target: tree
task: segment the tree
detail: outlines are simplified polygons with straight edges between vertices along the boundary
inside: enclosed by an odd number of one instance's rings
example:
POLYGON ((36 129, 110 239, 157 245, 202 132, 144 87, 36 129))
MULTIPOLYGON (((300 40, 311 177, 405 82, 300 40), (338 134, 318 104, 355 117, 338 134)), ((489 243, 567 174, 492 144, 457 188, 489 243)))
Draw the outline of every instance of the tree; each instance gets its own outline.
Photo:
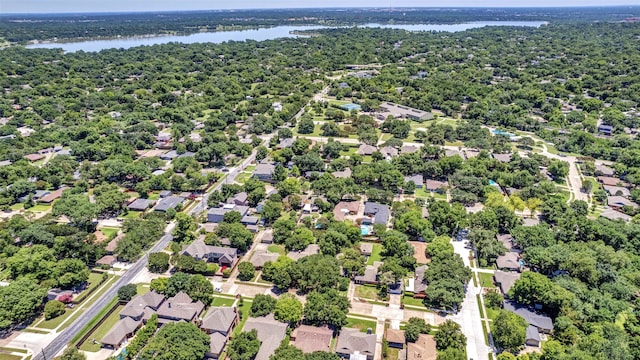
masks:
POLYGON ((56 360, 86 360, 86 356, 77 349, 76 347, 70 346, 69 348, 68 346, 60 357, 56 358, 56 360))
POLYGON ((228 348, 228 354, 231 360, 253 360, 257 354, 259 350, 261 345, 261 341, 257 338, 257 332, 254 328, 253 330, 246 332, 242 332, 238 335, 234 337, 231 343, 228 348))
POLYGON ((5 329, 14 324, 22 322, 28 319, 34 315, 41 304, 47 292, 44 288, 40 287, 36 282, 27 278, 19 278, 6 286, 0 287, 0 329, 5 329))
POLYGON ((98 206, 90 201, 88 196, 81 194, 72 194, 68 191, 63 194, 62 198, 54 203, 52 211, 52 215, 57 217, 63 215, 67 216, 73 224, 82 229, 89 229, 92 225, 92 221, 99 214, 99 210, 98 206))
POLYGON ((251 305, 250 315, 253 317, 265 316, 271 313, 275 310, 277 299, 269 295, 259 294, 255 296, 251 305))
POLYGON ((276 304, 274 314, 276 319, 282 322, 286 322, 293 325, 298 323, 302 319, 303 307, 301 302, 293 295, 288 293, 282 295, 276 304))
POLYGON ((304 227, 299 227, 294 230, 292 235, 285 240, 285 246, 287 250, 292 251, 298 251, 303 250, 310 244, 314 242, 314 236, 312 231, 304 227))
POLYGON ((503 304, 504 298, 498 291, 494 290, 489 290, 484 296, 484 298, 486 305, 493 309, 497 309, 501 308, 502 304, 503 304))
POLYGON ((176 217, 176 226, 174 232, 174 241, 181 243, 192 243, 195 239, 195 231, 197 227, 195 222, 192 217, 185 213, 177 213, 175 219, 176 217))
POLYGON ((186 291, 189 283, 190 275, 182 272, 177 272, 171 276, 167 282, 166 287, 165 293, 168 297, 172 297, 181 291, 186 291))
POLYGON ((312 353, 306 354, 304 360, 340 360, 340 357, 335 353, 324 352, 320 351, 317 351, 312 353))
POLYGON ((431 243, 427 244, 426 255, 433 259, 440 259, 446 256, 449 256, 454 253, 453 246, 447 236, 437 236, 431 243))
POLYGON ((307 301, 304 308, 304 315, 306 322, 316 326, 329 325, 338 329, 347 324, 346 315, 350 306, 349 300, 345 296, 340 294, 335 289, 331 289, 324 292, 313 291, 307 295, 307 301))
POLYGON ((169 261, 170 257, 169 254, 162 252, 157 252, 155 253, 149 253, 149 259, 148 268, 150 272, 157 273, 163 273, 167 271, 169 267, 169 261))
POLYGON ((227 211, 223 216, 223 222, 226 223, 240 223, 242 218, 242 216, 240 212, 236 211, 227 211))
POLYGON ((198 360, 203 359, 205 354, 210 348, 210 336, 203 332, 193 323, 178 322, 164 325, 150 341, 138 357, 142 360, 198 360))
POLYGON ((219 224, 215 231, 216 235, 220 238, 227 238, 231 241, 231 246, 237 248, 239 252, 245 252, 251 245, 253 241, 253 233, 240 223, 223 223, 225 222, 219 224))
POLYGON ((509 297, 522 304, 534 304, 545 303, 550 293, 553 289, 553 285, 550 279, 543 275, 535 272, 524 272, 518 280, 516 280, 509 292, 509 297))
POLYGON ((303 116, 300 121, 298 125, 298 133, 301 134, 310 134, 314 132, 315 126, 315 125, 312 118, 310 117, 305 117, 303 116))
POLYGON ((450 348, 460 349, 458 350, 464 351, 466 347, 466 338, 461 329, 460 325, 451 320, 447 320, 439 326, 438 330, 434 336, 436 342, 436 346, 438 350, 444 350, 450 348))
POLYGON ((167 278, 162 277, 155 279, 151 280, 150 285, 150 290, 162 294, 166 294, 168 282, 170 280, 167 278))
POLYGON ((65 305, 60 301, 56 300, 52 300, 48 302, 45 305, 44 309, 45 319, 48 320, 52 319, 64 314, 66 310, 65 305))
POLYGON ((201 274, 191 275, 186 286, 186 293, 195 301, 200 301, 206 305, 212 304, 213 296, 213 286, 211 282, 201 274))
POLYGON ((270 356, 269 360, 305 360, 305 354, 299 349, 291 345, 287 344, 282 344, 275 350, 274 354, 270 356))
POLYGON ((501 310, 495 320, 491 325, 491 330, 494 338, 500 347, 511 352, 516 352, 523 346, 526 335, 526 331, 528 324, 526 320, 520 316, 514 313, 505 310, 501 310))
POLYGON ((282 202, 276 201, 266 201, 265 205, 264 205, 260 214, 264 218, 266 223, 269 224, 273 223, 277 219, 279 218, 283 210, 282 202))
POLYGON ((430 326, 426 323, 424 319, 419 318, 415 317, 411 317, 408 321, 405 327, 405 337, 407 342, 416 342, 420 334, 428 334, 430 331, 430 326))
POLYGON ((238 278, 243 281, 250 281, 255 275, 255 269, 254 265, 249 262, 242 262, 238 265, 239 275, 238 273, 238 278))
POLYGON ((128 284, 119 288, 117 293, 118 295, 118 299, 121 301, 127 302, 131 300, 137 293, 137 286, 134 284, 128 284))

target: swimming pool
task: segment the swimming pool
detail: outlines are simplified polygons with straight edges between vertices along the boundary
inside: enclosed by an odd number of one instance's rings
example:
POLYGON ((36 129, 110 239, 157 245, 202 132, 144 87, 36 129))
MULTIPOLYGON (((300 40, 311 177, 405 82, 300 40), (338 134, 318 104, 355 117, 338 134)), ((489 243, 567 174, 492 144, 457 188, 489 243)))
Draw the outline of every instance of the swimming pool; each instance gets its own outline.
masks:
POLYGON ((490 179, 489 181, 489 185, 494 186, 498 186, 498 185, 495 181, 490 179))
POLYGON ((362 225, 360 226, 361 232, 361 236, 365 236, 370 234, 371 232, 371 227, 368 225, 362 225))
POLYGON ((502 130, 496 129, 495 128, 492 132, 496 135, 503 135, 511 137, 514 137, 515 135, 515 134, 507 132, 502 130))

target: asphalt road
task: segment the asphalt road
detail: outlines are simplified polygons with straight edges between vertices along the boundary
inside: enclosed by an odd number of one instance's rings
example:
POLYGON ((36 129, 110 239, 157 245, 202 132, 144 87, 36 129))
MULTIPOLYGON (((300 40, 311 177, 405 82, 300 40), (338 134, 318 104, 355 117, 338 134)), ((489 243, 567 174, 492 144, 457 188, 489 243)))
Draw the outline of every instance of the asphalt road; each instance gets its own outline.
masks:
POLYGON ((67 328, 63 331, 48 345, 38 353, 34 354, 34 360, 48 360, 52 359, 70 342, 72 338, 84 328, 117 294, 117 292, 120 287, 130 283, 133 278, 147 265, 148 259, 148 254, 152 252, 158 252, 165 248, 173 238, 171 234, 175 226, 172 222, 167 228, 165 233, 156 244, 152 247, 119 279, 98 299, 67 328))

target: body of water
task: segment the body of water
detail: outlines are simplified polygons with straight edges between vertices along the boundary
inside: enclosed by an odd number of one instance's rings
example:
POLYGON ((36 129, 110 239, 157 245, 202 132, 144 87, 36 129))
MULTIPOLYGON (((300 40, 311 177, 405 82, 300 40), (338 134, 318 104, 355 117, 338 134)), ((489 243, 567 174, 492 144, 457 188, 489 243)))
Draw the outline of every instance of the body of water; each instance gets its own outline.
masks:
MULTIPOLYGON (((187 44, 196 43, 220 43, 228 41, 244 41, 249 40, 262 41, 280 38, 287 38, 300 37, 300 35, 295 35, 294 32, 309 30, 325 29, 328 27, 316 26, 275 26, 277 27, 255 29, 196 33, 187 35, 159 35, 123 37, 116 38, 73 41, 46 42, 31 44, 25 47, 32 49, 37 48, 61 48, 66 52, 73 52, 80 51, 93 52, 113 48, 121 48, 125 49, 137 46, 160 44, 175 42, 187 44)), ((524 22, 510 21, 489 21, 485 22, 475 22, 456 24, 415 24, 411 25, 397 24, 366 24, 359 27, 402 29, 410 31, 434 31, 455 32, 489 26, 515 26, 538 27, 548 23, 539 21, 528 21, 524 22)))

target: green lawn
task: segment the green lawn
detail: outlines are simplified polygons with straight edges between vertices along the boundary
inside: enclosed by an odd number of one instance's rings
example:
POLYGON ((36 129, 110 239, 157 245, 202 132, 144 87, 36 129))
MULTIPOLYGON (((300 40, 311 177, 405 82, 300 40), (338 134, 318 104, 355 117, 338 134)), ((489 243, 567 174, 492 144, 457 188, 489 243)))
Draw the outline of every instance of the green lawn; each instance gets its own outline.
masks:
POLYGON ((272 253, 276 253, 282 255, 286 255, 286 252, 283 246, 281 245, 273 244, 268 246, 268 251, 272 253))
POLYGON ((378 295, 376 287, 372 286, 362 285, 356 285, 355 288, 355 296, 361 298, 373 300, 380 300, 378 296, 378 295))
POLYGON ((0 351, 14 352, 21 353, 28 353, 28 350, 24 349, 17 348, 1 347, 0 346, 0 351))
POLYGON ((108 240, 112 240, 117 234, 119 230, 118 228, 104 227, 99 230, 103 233, 103 235, 107 237, 108 240))
POLYGON ((17 355, 8 354, 0 353, 0 360, 18 360, 22 359, 22 357, 17 355))
POLYGON ((412 296, 405 295, 402 300, 405 305, 407 305, 419 307, 426 308, 423 303, 422 299, 417 298, 413 298, 412 296))
POLYGON ((487 317, 492 320, 495 320, 499 313, 499 310, 490 308, 491 307, 486 307, 487 317))
POLYGON ((242 183, 246 182, 251 176, 252 174, 249 172, 242 172, 235 178, 235 182, 242 183))
POLYGON ((399 360, 399 349, 389 347, 387 351, 387 355, 385 359, 388 360, 399 360))
POLYGON ((373 246, 372 253, 369 257, 367 261, 367 265, 372 265, 376 261, 380 261, 382 260, 381 253, 383 249, 382 245, 380 244, 374 243, 373 246))
POLYGON ((102 323, 89 337, 85 342, 80 345, 79 349, 86 351, 95 352, 99 351, 101 347, 99 343, 95 344, 92 340, 94 339, 99 342, 113 327, 117 323, 120 318, 119 313, 124 306, 120 304, 102 323))
POLYGON ((143 283, 137 283, 136 286, 137 290, 137 294, 141 295, 146 293, 150 291, 150 289, 149 284, 143 283))
POLYGON ((359 319, 348 317, 347 318, 347 323, 345 327, 350 328, 354 328, 358 329, 362 332, 367 332, 368 329, 371 329, 373 334, 376 330, 376 321, 372 320, 366 320, 358 318, 359 319))
POLYGON ((211 306, 220 307, 224 306, 229 307, 233 305, 235 301, 235 299, 230 298, 214 297, 214 299, 211 306))
POLYGON ((482 287, 491 288, 495 288, 495 286, 492 282, 493 278, 492 274, 488 273, 480 272, 478 274, 480 281, 482 287))
POLYGON ((256 166, 257 165, 248 165, 245 169, 244 171, 247 172, 253 172, 255 170, 256 166))
POLYGON ((10 209, 14 211, 20 210, 24 208, 24 204, 22 203, 17 203, 10 206, 10 209))
POLYGON ((123 218, 128 219, 136 219, 140 218, 143 212, 139 211, 129 211, 126 215, 122 216, 123 218))
POLYGON ((234 337, 241 333, 244 325, 246 321, 249 317, 249 313, 251 306, 251 302, 244 300, 244 302, 242 305, 238 306, 238 309, 241 319, 237 327, 234 329, 232 337, 234 337))
POLYGON ((158 192, 154 192, 150 194, 149 193, 148 198, 150 200, 158 200, 160 197, 158 192))
POLYGON ((40 212, 46 212, 50 210, 51 210, 52 206, 47 204, 48 205, 42 204, 36 204, 29 209, 28 209, 29 211, 40 212))

